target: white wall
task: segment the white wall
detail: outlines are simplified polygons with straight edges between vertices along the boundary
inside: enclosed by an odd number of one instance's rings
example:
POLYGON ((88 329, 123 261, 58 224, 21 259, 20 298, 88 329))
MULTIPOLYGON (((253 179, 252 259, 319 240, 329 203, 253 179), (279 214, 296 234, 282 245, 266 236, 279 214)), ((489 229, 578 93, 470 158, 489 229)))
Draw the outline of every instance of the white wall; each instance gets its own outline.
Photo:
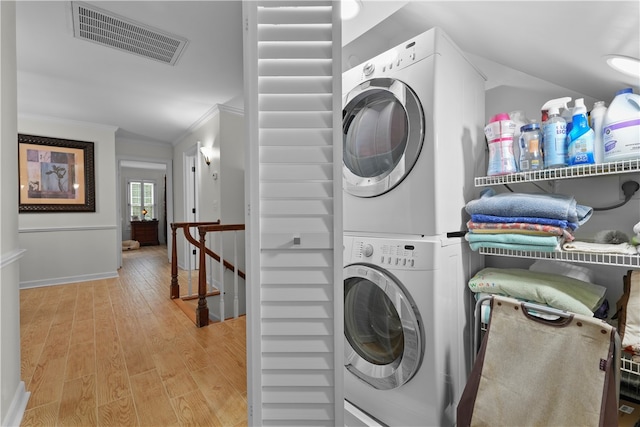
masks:
POLYGON ((16 52, 15 19, 15 2, 0 2, 0 123, 0 210, 0 425, 19 425, 29 396, 21 379, 20 342, 20 311, 19 284, 20 266, 19 261, 23 253, 20 248, 18 237, 18 220, 17 207, 18 203, 17 134, 16 52))
POLYGON ((21 288, 84 281, 117 276, 118 262, 115 249, 118 241, 117 228, 115 148, 115 128, 96 124, 77 122, 65 122, 45 118, 21 117, 18 121, 18 129, 20 133, 49 137, 94 142, 94 147, 96 212, 62 213, 23 213, 19 215, 19 246, 27 251, 21 263, 20 274, 20 284, 21 288))

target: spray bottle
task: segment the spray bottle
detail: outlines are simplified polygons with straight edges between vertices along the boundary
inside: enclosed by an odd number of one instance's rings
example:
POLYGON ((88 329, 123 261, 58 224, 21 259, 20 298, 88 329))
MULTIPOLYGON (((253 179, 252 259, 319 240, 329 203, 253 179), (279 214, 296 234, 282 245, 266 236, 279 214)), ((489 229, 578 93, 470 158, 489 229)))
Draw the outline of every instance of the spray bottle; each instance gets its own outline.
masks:
POLYGON ((595 135, 593 130, 589 127, 587 117, 587 111, 584 102, 584 98, 575 99, 575 105, 573 111, 573 125, 567 137, 568 145, 568 150, 569 166, 584 164, 591 164, 595 163, 594 156, 594 145, 595 135))
POLYGON ((571 100, 570 96, 551 100, 544 104, 542 108, 543 130, 543 136, 544 166, 546 168, 566 167, 566 156, 567 152, 566 147, 566 121, 559 115, 559 109, 566 106, 571 100))

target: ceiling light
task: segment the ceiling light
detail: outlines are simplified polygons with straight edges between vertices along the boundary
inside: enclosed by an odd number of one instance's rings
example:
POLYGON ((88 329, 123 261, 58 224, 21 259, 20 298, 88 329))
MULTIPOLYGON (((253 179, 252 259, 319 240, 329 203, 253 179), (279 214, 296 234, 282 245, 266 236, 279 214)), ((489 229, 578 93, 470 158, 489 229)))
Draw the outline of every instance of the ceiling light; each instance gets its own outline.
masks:
POLYGON ((348 20, 353 18, 359 14, 362 4, 361 0, 341 0, 341 20, 348 20))
POLYGON ((622 73, 633 77, 640 78, 640 60, 636 58, 629 57, 621 55, 608 55, 604 58, 606 58, 607 64, 614 69, 622 73))

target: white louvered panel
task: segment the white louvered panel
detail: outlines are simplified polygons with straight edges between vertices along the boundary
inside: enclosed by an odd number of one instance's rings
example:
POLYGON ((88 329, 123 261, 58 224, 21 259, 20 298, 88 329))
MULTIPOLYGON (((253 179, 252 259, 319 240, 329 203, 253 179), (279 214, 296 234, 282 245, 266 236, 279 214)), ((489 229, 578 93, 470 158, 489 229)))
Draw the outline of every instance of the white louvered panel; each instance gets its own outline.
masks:
POLYGON ((333 380, 331 376, 327 375, 331 370, 311 370, 300 372, 300 373, 286 369, 284 370, 266 370, 264 376, 264 387, 275 386, 299 386, 303 387, 310 386, 317 386, 324 387, 333 385, 333 380))
POLYGON ((310 426, 327 425, 328 417, 332 416, 334 411, 334 404, 292 404, 272 404, 266 405, 263 409, 263 417, 264 421, 263 425, 266 427, 286 425, 294 425, 298 427, 310 426), (301 423, 300 420, 306 420, 308 423, 301 423))
POLYGON ((262 249, 278 249, 289 248, 301 250, 308 249, 331 249, 333 246, 333 234, 328 235, 325 233, 317 233, 299 232, 296 237, 300 237, 300 244, 294 245, 290 233, 267 233, 269 234, 263 233, 262 238, 262 249))
POLYGON ((327 233, 331 233, 332 231, 330 218, 321 217, 288 217, 277 216, 273 217, 263 217, 261 225, 265 228, 265 233, 274 234, 286 233, 292 229, 301 230, 308 232, 327 233))
POLYGON ((261 94, 273 93, 292 94, 298 93, 307 94, 314 94, 331 92, 332 81, 331 77, 313 76, 314 77, 304 76, 265 76, 258 79, 258 89, 261 94))
POLYGON ((331 126, 332 118, 332 113, 315 111, 311 112, 290 111, 286 112, 279 111, 275 112, 260 112, 259 119, 261 128, 326 128, 331 126))
POLYGON ((262 129, 260 132, 261 142, 261 146, 328 146, 332 144, 332 129, 315 128, 317 129, 311 129, 262 129))
POLYGON ((308 337, 311 336, 330 336, 333 328, 333 323, 332 319, 326 320, 298 318, 293 321, 290 319, 265 319, 263 316, 263 334, 267 335, 294 336, 298 336, 303 335, 308 337))
POLYGON ((326 58, 330 59, 332 50, 331 42, 321 41, 316 42, 290 42, 286 43, 276 42, 263 42, 258 46, 259 59, 281 58, 285 58, 289 59, 294 58, 326 58))
POLYGON ((310 96, 307 94, 265 94, 260 97, 259 108, 263 111, 326 111, 331 108, 333 100, 331 94, 318 94, 315 96, 310 96))
POLYGON ((308 7, 313 5, 305 2, 305 8, 295 7, 288 7, 291 3, 284 4, 280 7, 275 6, 266 8, 260 10, 259 18, 261 24, 285 24, 289 23, 324 24, 331 23, 332 15, 331 9, 326 7, 326 3, 321 5, 316 5, 321 7, 308 7))
POLYGON ((260 179, 267 181, 272 180, 288 180, 293 176, 297 177, 306 174, 307 180, 314 181, 320 180, 327 181, 332 179, 333 171, 333 164, 264 164, 260 171, 260 179))
POLYGON ((300 369, 312 370, 333 369, 334 367, 333 358, 326 356, 328 355, 297 353, 271 353, 264 355, 262 362, 265 369, 289 369, 302 370, 300 369))
POLYGON ((258 158, 259 202, 255 211, 259 215, 260 247, 256 257, 260 266, 260 334, 254 337, 260 341, 260 353, 266 362, 260 366, 261 378, 260 420, 252 420, 255 425, 334 425, 341 417, 342 405, 336 406, 336 366, 335 346, 339 344, 335 335, 335 271, 334 198, 340 186, 336 182, 334 141, 337 116, 333 79, 340 78, 338 65, 332 59, 340 45, 332 40, 334 22, 338 23, 332 1, 319 2, 297 1, 281 3, 266 1, 257 6, 256 37, 258 58, 256 63, 257 111, 258 158))
MULTIPOLYGON (((311 164, 316 163, 331 164, 332 147, 318 146, 285 146, 281 147, 273 146, 260 147, 260 159, 261 163, 266 164, 272 163, 277 164, 287 163, 302 164, 311 164)), ((298 177, 305 180, 305 175, 298 177)))
MULTIPOLYGON (((317 354, 333 352, 334 347, 333 342, 333 337, 328 336, 324 337, 310 337, 302 336, 298 337, 286 336, 264 336, 262 339, 262 348, 264 353, 313 353, 317 354)), ((295 375, 294 371, 291 375, 295 375)))
POLYGON ((333 205, 332 200, 326 199, 311 199, 307 200, 301 199, 295 200, 264 200, 261 206, 261 213, 266 216, 276 215, 280 215, 284 212, 286 212, 290 215, 307 216, 312 215, 331 215, 333 205))
POLYGON ((330 59, 261 59, 258 64, 261 75, 266 76, 318 76, 325 75, 327 71, 331 71, 332 63, 330 59))
POLYGON ((268 391, 268 399, 267 403, 286 403, 290 402, 297 403, 331 403, 334 401, 333 396, 333 389, 329 387, 297 387, 293 388, 281 387, 265 387, 265 391, 268 391))
MULTIPOLYGON (((331 251, 317 251, 283 250, 264 250, 261 255, 261 263, 266 268, 275 268, 273 267, 287 268, 293 265, 299 268, 318 267, 323 269, 332 265, 331 251)), ((301 283, 304 283, 304 278, 301 278, 301 283)))
POLYGON ((324 273, 316 271, 310 272, 299 268, 298 270, 286 272, 265 272, 266 279, 274 279, 274 284, 263 284, 263 302, 316 302, 320 305, 323 302, 332 301, 332 291, 330 287, 332 283, 328 282, 327 277, 329 270, 324 273), (305 278, 304 284, 300 284, 303 273, 305 278))
POLYGON ((258 37, 263 41, 278 41, 282 42, 293 41, 325 41, 331 39, 331 33, 332 29, 330 24, 317 24, 313 25, 303 24, 297 24, 293 25, 259 25, 258 30, 258 37))
MULTIPOLYGON (((324 198, 331 197, 333 189, 331 182, 273 182, 269 181, 264 183, 264 190, 263 197, 268 198, 324 198)), ((287 212, 282 212, 283 215, 287 215, 287 212)))
POLYGON ((331 319, 333 315, 333 308, 331 303, 319 304, 316 302, 297 302, 266 302, 263 306, 263 318, 268 319, 280 319, 299 318, 302 311, 306 319, 331 319))

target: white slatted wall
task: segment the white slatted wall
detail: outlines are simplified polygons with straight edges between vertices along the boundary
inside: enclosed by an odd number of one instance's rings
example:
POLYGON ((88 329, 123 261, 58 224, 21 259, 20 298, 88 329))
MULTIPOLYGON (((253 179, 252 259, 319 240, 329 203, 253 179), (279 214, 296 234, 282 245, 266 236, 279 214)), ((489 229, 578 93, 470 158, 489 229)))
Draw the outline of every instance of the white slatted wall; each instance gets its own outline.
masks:
POLYGON ((249 253, 248 304, 249 401, 250 425, 333 426, 343 424, 342 359, 342 238, 341 169, 342 159, 340 83, 340 21, 333 9, 339 2, 297 1, 245 2, 245 107, 249 136, 247 193, 249 197, 247 233, 249 253))

